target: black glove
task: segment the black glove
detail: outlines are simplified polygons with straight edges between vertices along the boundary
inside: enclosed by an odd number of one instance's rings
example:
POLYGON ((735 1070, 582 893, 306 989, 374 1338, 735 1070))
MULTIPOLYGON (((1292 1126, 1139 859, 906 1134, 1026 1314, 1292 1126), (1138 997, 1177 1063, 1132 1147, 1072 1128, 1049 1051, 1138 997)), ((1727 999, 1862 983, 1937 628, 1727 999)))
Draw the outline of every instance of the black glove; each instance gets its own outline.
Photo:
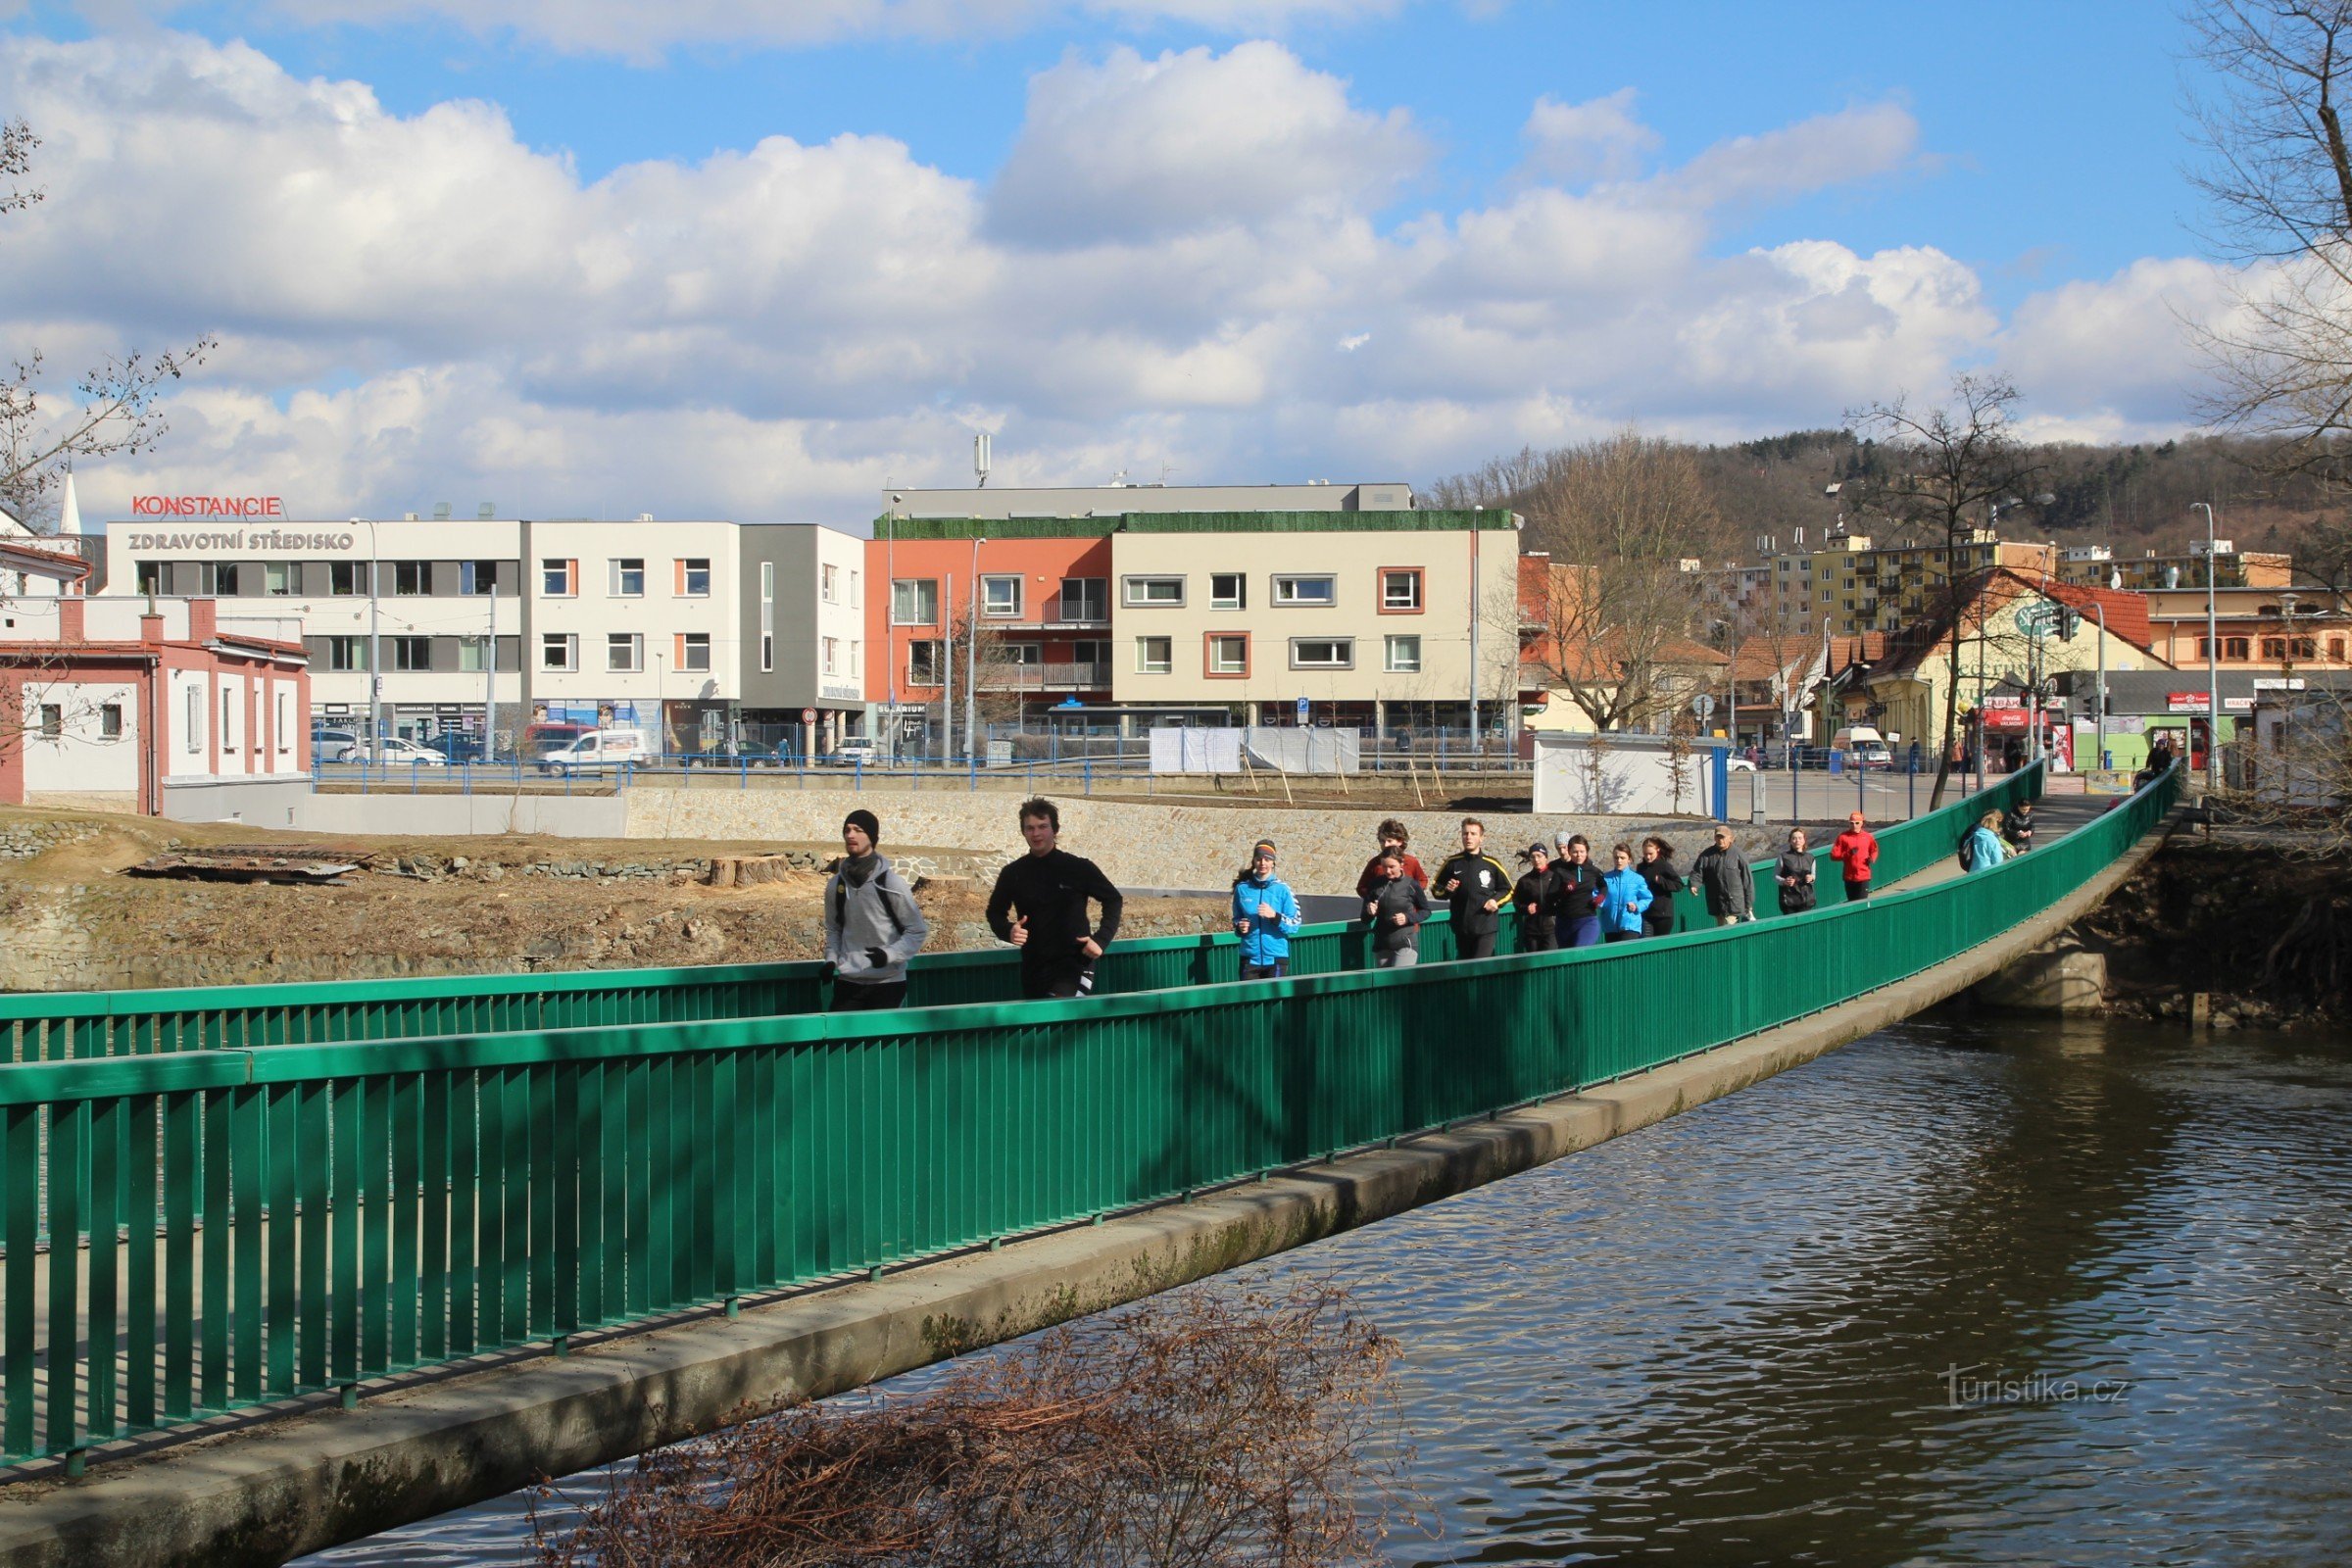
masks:
POLYGON ((888 966, 890 958, 886 951, 880 948, 870 948, 865 951, 864 956, 872 967, 878 968, 888 966))

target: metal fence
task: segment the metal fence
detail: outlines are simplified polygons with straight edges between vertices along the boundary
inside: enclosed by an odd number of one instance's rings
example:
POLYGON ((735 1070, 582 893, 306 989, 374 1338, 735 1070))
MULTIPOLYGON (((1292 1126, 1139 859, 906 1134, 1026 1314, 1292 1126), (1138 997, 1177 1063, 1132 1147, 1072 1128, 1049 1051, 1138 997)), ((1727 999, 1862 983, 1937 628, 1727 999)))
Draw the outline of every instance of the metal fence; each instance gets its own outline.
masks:
POLYGON ((1937 964, 2076 891, 2159 822, 2178 790, 2177 770, 2058 843, 1982 874, 1786 919, 1614 947, 1251 983, 1187 984, 1067 1003, 983 1004, 876 1014, 780 1016, 144 1055, 0 1066, 0 1458, 74 1452, 121 1436, 761 1291, 858 1272, 1180 1195, 1653 1067, 1807 1014, 1937 964))
MULTIPOLYGON (((764 964, 304 983, 0 997, 0 1061, 23 1062, 165 1053, 738 1018, 821 1011, 827 998, 815 961, 764 964)), ((1238 976, 1239 940, 1222 933, 1118 941, 1098 964, 1099 990, 1107 993, 1213 983, 1238 976)), ((1880 883, 1906 878, 1953 851, 1960 833, 1983 811, 2037 797, 2043 776, 2038 766, 2006 778, 1994 789, 1881 833, 1880 883)), ((1019 997, 1017 954, 1002 949, 920 955, 911 963, 912 999, 925 1005, 1009 1001, 1019 997)), ((1352 922, 1308 926, 1292 939, 1292 969, 1301 975, 1368 968, 1367 929, 1352 922)), ((1678 931, 1711 924, 1701 894, 1688 890, 1676 897, 1678 931)), ((1450 926, 1441 912, 1424 929, 1424 947, 1432 958, 1451 956, 1450 926)), ((1772 859, 1751 863, 1759 911, 1777 908, 1772 859)), ((1821 885, 1834 887, 1839 874, 1824 847, 1814 851, 1821 885)), ((1501 951, 1513 949, 1517 923, 1506 919, 1501 951)))

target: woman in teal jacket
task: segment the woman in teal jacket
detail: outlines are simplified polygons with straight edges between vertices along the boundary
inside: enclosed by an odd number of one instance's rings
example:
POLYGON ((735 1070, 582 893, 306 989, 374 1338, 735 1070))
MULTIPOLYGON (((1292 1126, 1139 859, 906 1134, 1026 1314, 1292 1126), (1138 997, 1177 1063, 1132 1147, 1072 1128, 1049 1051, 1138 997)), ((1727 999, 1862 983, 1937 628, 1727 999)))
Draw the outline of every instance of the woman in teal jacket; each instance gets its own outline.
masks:
POLYGON ((1623 842, 1613 849, 1614 869, 1602 876, 1603 901, 1600 909, 1600 920, 1605 942, 1617 942, 1641 937, 1644 931, 1643 913, 1655 899, 1647 881, 1634 865, 1634 851, 1623 842))
POLYGON ((1240 943, 1242 980, 1280 978, 1286 975, 1290 937, 1303 924, 1300 907, 1292 889, 1275 875, 1276 848, 1272 841, 1261 839, 1253 846, 1251 864, 1238 875, 1233 886, 1232 922, 1240 943))
POLYGON ((2002 816, 1997 809, 1985 813, 1967 837, 1968 870, 1971 874, 1996 868, 2009 856, 2001 837, 2002 816))

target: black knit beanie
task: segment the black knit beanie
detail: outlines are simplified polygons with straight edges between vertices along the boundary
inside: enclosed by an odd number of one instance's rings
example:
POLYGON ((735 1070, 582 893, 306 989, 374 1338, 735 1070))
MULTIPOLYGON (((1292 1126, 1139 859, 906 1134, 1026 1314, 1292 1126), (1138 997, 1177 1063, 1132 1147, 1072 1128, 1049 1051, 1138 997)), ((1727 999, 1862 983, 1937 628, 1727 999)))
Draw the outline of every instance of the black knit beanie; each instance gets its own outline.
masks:
POLYGON ((844 829, 855 827, 860 829, 874 846, 878 847, 880 839, 878 819, 872 811, 861 808, 850 811, 845 818, 843 825, 844 829))

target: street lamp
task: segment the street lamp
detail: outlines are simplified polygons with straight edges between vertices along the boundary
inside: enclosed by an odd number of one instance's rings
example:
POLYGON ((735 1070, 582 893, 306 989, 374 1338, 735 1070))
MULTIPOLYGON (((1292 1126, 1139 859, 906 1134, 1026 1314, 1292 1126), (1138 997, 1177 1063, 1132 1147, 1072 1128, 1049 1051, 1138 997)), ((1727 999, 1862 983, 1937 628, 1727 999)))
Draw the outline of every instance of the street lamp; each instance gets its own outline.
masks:
POLYGON ((2205 560, 2208 594, 2208 634, 2206 639, 2208 659, 2208 705, 2207 780, 2209 788, 2218 788, 2218 746, 2220 704, 2218 693, 2218 619, 2215 589, 2218 564, 2215 556, 2216 521, 2212 506, 2205 502, 2194 502, 2191 509, 2205 512, 2207 548, 2205 560))
MULTIPOLYGON (((987 542, 985 536, 975 535, 972 544, 966 672, 965 727, 967 756, 981 754, 978 741, 976 710, 977 638, 983 597, 978 569, 980 547, 987 542)), ((951 702, 954 695, 951 691, 947 696, 951 702)), ((985 469, 981 479, 985 483, 985 469)))
POLYGON ((368 673, 369 706, 368 727, 369 757, 378 760, 381 754, 381 688, 380 622, 377 579, 379 567, 375 521, 370 518, 351 517, 350 522, 368 527, 370 542, 368 584, 369 606, 369 641, 368 673))

